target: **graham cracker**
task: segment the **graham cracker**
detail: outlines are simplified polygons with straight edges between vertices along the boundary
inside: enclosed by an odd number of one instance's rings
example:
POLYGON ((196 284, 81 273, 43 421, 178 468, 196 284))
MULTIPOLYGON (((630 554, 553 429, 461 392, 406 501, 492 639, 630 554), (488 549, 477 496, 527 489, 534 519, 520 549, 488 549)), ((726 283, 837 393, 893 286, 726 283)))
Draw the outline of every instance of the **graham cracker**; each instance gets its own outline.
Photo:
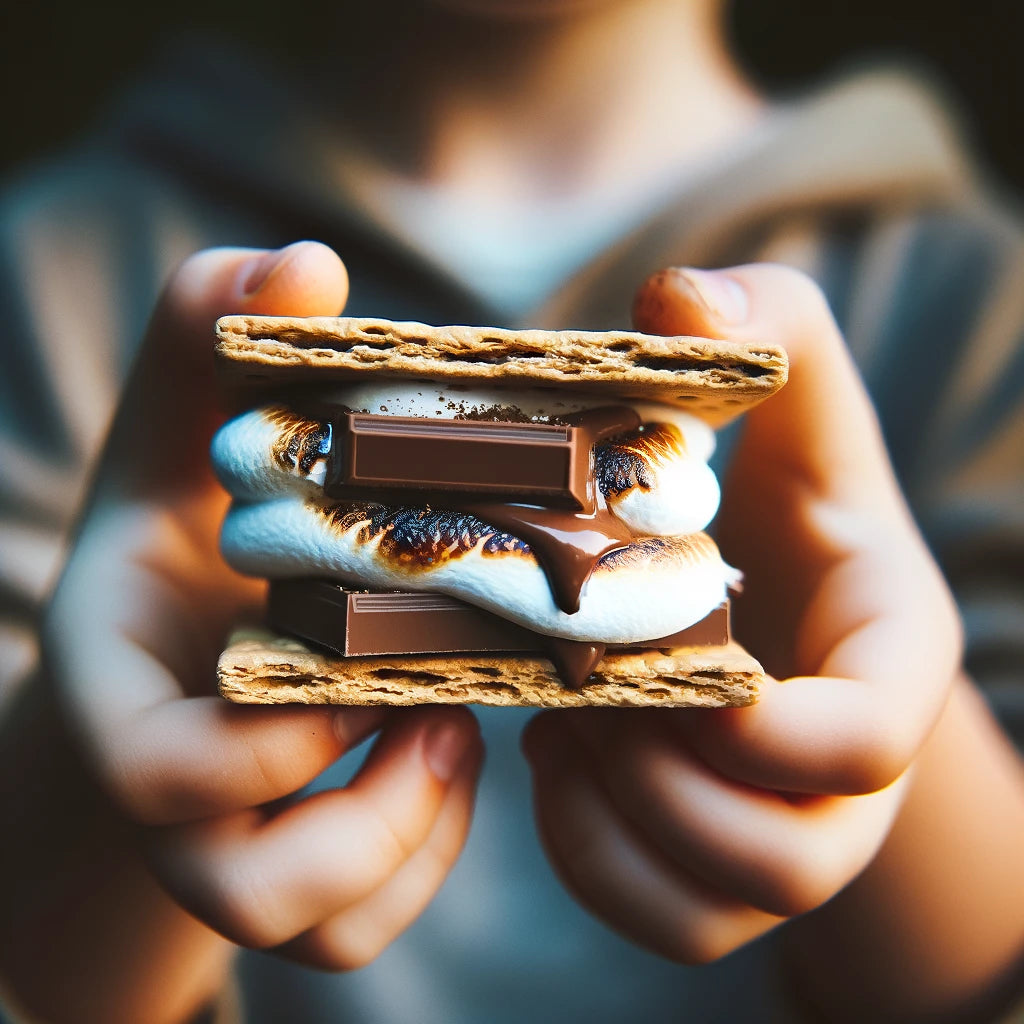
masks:
POLYGON ((434 327, 413 322, 399 323, 381 319, 227 316, 217 322, 216 360, 221 381, 234 391, 257 392, 304 384, 354 380, 370 374, 416 379, 510 387, 543 386, 625 399, 652 400, 678 406, 718 427, 754 406, 785 385, 789 364, 782 348, 689 337, 662 337, 622 331, 601 332, 521 330, 459 326, 434 327))
POLYGON ((233 702, 265 704, 290 703, 356 705, 477 704, 555 708, 590 706, 649 707, 734 707, 754 704, 766 677, 761 666, 739 645, 607 653, 584 688, 570 691, 559 680, 548 660, 535 656, 485 655, 435 655, 341 658, 314 650, 297 640, 252 627, 235 632, 217 664, 220 694, 233 702))

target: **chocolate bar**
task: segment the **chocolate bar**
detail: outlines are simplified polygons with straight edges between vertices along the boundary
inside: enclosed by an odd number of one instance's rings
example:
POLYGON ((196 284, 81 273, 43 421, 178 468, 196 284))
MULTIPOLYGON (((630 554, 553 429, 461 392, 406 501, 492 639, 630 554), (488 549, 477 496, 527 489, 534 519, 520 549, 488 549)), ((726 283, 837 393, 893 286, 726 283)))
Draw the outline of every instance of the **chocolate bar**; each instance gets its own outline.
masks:
POLYGON ((417 503, 432 494, 472 496, 477 499, 532 503, 580 510, 590 505, 591 448, 598 438, 639 424, 635 413, 617 408, 561 424, 415 418, 347 412, 333 418, 331 448, 323 490, 331 498, 365 497, 368 493, 409 499, 407 492, 416 492, 417 503))
MULTIPOLYGON (((271 583, 268 611, 269 623, 283 631, 328 648, 345 657, 404 654, 510 652, 547 652, 550 639, 484 610, 443 595, 427 593, 351 591, 336 583, 318 580, 286 580, 271 583)), ((725 646, 729 641, 729 603, 727 599, 700 622, 667 637, 626 645, 609 645, 609 649, 725 646)))
POLYGON ((346 413, 333 422, 334 435, 324 488, 328 496, 341 498, 375 493, 416 492, 420 502, 424 493, 439 492, 579 508, 585 502, 591 452, 582 446, 579 427, 549 424, 438 420, 346 413))

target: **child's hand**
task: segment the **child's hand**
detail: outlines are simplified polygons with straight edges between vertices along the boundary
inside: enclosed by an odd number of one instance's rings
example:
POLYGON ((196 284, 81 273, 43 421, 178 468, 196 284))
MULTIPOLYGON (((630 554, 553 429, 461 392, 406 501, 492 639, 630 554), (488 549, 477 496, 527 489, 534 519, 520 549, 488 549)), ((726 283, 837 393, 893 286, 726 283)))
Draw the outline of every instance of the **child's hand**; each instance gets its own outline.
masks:
POLYGON ((208 468, 208 445, 218 418, 213 382, 213 323, 224 312, 335 316, 347 298, 347 275, 337 256, 321 245, 301 242, 279 253, 211 249, 184 263, 159 303, 108 442, 90 508, 47 617, 46 655, 70 720, 100 781, 129 818, 147 827, 139 830, 153 871, 177 901, 210 927, 242 945, 275 949, 289 958, 329 968, 354 968, 372 959, 419 914, 437 890, 460 850, 467 831, 481 749, 473 718, 461 708, 392 712, 364 709, 232 706, 213 694, 216 656, 236 615, 261 601, 262 587, 227 570, 217 552, 217 532, 228 502, 208 468), (360 740, 379 728, 383 731, 358 777, 345 789, 282 803, 360 740))
POLYGON ((938 717, 960 663, 960 630, 955 606, 905 506, 892 472, 872 409, 821 293, 801 274, 777 266, 750 266, 713 274, 667 271, 651 278, 640 291, 634 313, 639 329, 662 334, 692 334, 784 345, 791 357, 791 381, 779 394, 749 414, 722 502, 718 531, 723 556, 746 573, 744 593, 734 604, 737 635, 781 682, 770 682, 756 705, 746 709, 637 711, 598 710, 545 713, 533 721, 523 742, 534 767, 538 822, 550 856, 569 888, 592 910, 630 938, 673 959, 689 962, 716 959, 780 923, 829 899, 867 865, 887 835, 904 791, 905 773, 938 717))

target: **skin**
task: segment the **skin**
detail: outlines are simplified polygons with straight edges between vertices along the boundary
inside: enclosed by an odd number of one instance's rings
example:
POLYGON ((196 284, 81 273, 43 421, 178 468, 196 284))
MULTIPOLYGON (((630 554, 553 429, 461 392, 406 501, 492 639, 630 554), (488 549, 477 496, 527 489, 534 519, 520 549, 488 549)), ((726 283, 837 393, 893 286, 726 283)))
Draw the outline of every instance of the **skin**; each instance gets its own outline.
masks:
MULTIPOLYGON (((937 1020, 959 1013, 982 1019, 1007 986, 1024 943, 1018 876, 1024 857, 1024 792, 1019 761, 960 672, 956 611, 907 514, 879 441, 876 422, 819 292, 805 278, 762 266, 709 276, 668 272, 643 286, 635 319, 646 330, 781 341, 793 356, 793 383, 751 416, 721 519, 723 551, 749 574, 740 634, 780 680, 753 709, 717 713, 603 712, 540 716, 523 741, 534 770, 539 830, 564 881, 597 916, 636 941, 681 962, 707 962, 803 912, 788 928, 792 985, 824 1020, 937 1020)), ((423 909, 446 875, 466 835, 481 752, 472 718, 456 708, 396 713, 227 707, 208 695, 223 629, 261 593, 221 565, 215 535, 227 501, 206 471, 206 448, 217 418, 208 363, 210 325, 219 313, 336 314, 345 304, 347 277, 336 255, 309 242, 270 255, 229 249, 198 254, 181 268, 161 297, 46 624, 45 670, 0 722, 0 820, 11 824, 0 850, 0 957, 6 994, 37 1016, 51 1021, 183 1022, 221 989, 236 942, 319 966, 347 970, 370 961, 423 909), (351 745, 379 733, 362 775, 346 790, 296 802, 288 798, 351 745)), ((359 110, 337 101, 336 116, 399 176, 528 207, 558 196, 613 204, 716 156, 755 123, 764 107, 728 58, 715 2, 604 0, 559 6, 558 16, 502 18, 498 6, 472 0, 472 12, 434 9, 388 26, 392 71, 359 110)), ((373 48, 345 46, 346 61, 322 61, 327 75, 368 71, 373 48)), ((360 4, 345 17, 384 18, 360 4)))

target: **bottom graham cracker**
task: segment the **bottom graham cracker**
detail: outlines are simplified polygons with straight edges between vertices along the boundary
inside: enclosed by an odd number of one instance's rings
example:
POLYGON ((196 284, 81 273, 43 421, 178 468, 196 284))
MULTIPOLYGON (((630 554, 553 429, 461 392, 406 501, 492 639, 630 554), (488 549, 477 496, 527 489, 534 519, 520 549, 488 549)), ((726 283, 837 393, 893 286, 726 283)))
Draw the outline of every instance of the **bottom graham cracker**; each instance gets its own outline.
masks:
POLYGON ((245 628, 235 631, 217 663, 220 694, 235 703, 266 704, 290 703, 356 705, 480 704, 498 706, 561 708, 588 706, 644 707, 735 707, 753 704, 766 678, 762 666, 735 642, 719 647, 658 649, 607 653, 582 689, 570 690, 560 682, 550 662, 539 656, 498 654, 418 655, 340 658, 311 648, 301 642, 263 629, 245 628))

